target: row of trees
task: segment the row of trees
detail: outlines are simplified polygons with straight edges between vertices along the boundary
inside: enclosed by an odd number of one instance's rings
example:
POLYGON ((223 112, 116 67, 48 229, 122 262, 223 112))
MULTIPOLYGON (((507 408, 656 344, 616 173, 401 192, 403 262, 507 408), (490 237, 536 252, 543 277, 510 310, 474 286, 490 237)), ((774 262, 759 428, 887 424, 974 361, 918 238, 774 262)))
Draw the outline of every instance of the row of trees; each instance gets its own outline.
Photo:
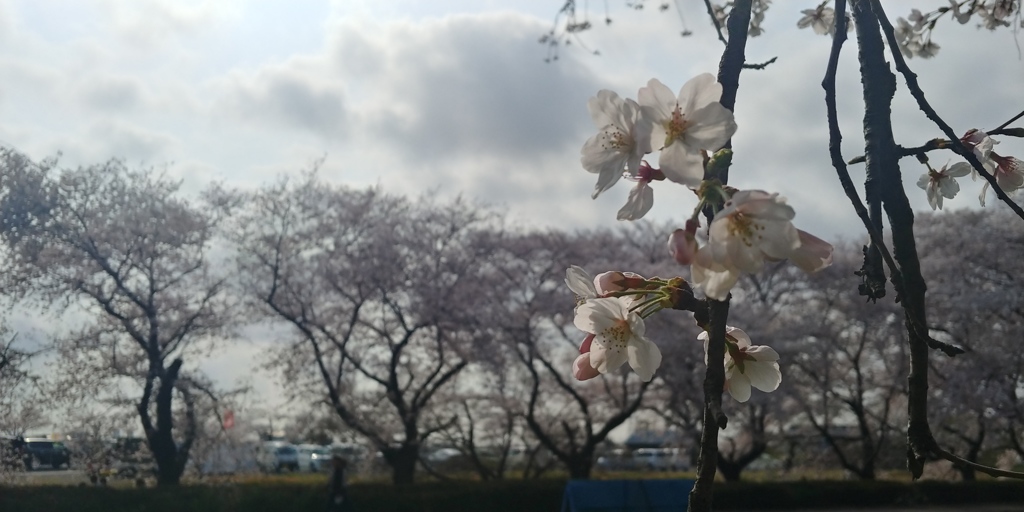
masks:
MULTIPOLYGON (((526 477, 547 470, 543 451, 575 477, 587 477, 611 431, 633 417, 659 418, 697 443, 702 429, 704 350, 686 316, 660 315, 650 321, 649 336, 659 342, 666 359, 653 382, 644 383, 628 370, 577 383, 569 370, 583 336, 572 326, 573 295, 562 283, 567 266, 577 263, 592 272, 624 268, 659 276, 686 275, 665 250, 665 239, 673 226, 639 222, 616 230, 570 232, 516 228, 496 211, 464 201, 416 200, 331 185, 306 172, 249 192, 213 187, 196 200, 185 199, 174 180, 153 171, 132 171, 115 161, 83 169, 57 169, 55 161, 33 162, 13 150, 0 151, 0 235, 3 241, 2 291, 14 304, 45 309, 66 322, 50 334, 58 361, 51 385, 64 398, 132 405, 157 464, 160 484, 177 484, 197 442, 201 444, 225 394, 196 370, 197 361, 244 326, 261 325, 281 336, 273 347, 272 367, 289 383, 286 392, 340 421, 383 455, 397 484, 413 482, 426 443, 457 445, 483 479, 505 478, 513 448, 527 449, 526 477)), ((865 480, 893 462, 906 426, 905 346, 899 307, 886 300, 868 304, 857 294, 859 246, 839 246, 834 266, 810 277, 781 262, 759 276, 748 276, 734 292, 732 322, 782 354, 783 399, 726 403, 731 425, 722 441, 717 463, 725 478, 737 480, 745 467, 769 450, 793 465, 820 463, 820 455, 865 480)), ((1024 380, 1024 358, 1010 345, 1021 338, 1022 299, 1015 282, 1021 264, 1013 249, 1024 242, 998 210, 922 216, 919 239, 925 272, 933 281, 934 336, 967 349, 965 356, 934 361, 933 419, 944 442, 970 461, 1011 449, 1024 457, 1024 407, 1019 398, 1024 380), (970 229, 978 243, 952 254, 944 250, 951 232, 970 229)), ((5 341, 0 378, 25 374, 5 341)), ((12 401, 11 388, 0 385, 0 405, 12 401)), ((963 478, 973 478, 971 467, 962 467, 963 478)))

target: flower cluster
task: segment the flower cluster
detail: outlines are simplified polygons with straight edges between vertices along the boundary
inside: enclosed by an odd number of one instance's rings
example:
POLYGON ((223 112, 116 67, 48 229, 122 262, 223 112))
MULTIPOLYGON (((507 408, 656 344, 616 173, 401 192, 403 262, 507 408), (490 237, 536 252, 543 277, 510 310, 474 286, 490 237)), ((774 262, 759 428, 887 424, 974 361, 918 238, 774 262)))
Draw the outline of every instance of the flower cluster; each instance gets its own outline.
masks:
POLYGON ((652 181, 665 179, 694 188, 699 186, 704 176, 702 151, 715 151, 722 147, 736 131, 736 125, 731 112, 719 103, 722 87, 711 74, 703 74, 688 81, 677 94, 654 78, 638 92, 638 101, 622 99, 613 91, 603 90, 588 101, 588 108, 599 132, 585 143, 581 152, 581 162, 585 170, 599 175, 592 197, 596 197, 612 186, 624 175, 637 183, 626 206, 619 213, 619 219, 634 220, 641 218, 653 205, 652 181), (642 158, 656 147, 659 152, 659 170, 642 163, 642 158))
MULTIPOLYGON (((994 151, 994 146, 999 143, 982 130, 970 129, 960 138, 960 142, 973 153, 983 166, 995 179, 1000 189, 1006 192, 1012 192, 1024 187, 1024 161, 1012 156, 1002 156, 994 151)), ((961 190, 955 179, 971 174, 973 179, 977 179, 977 174, 967 163, 961 162, 950 166, 945 166, 937 172, 928 165, 928 172, 922 175, 918 182, 918 186, 926 191, 929 203, 933 210, 942 208, 943 198, 952 199, 961 190)), ((986 181, 982 188, 979 199, 981 205, 985 206, 989 183, 986 181)))
MULTIPOLYGON (((722 149, 738 128, 731 112, 719 102, 723 89, 711 74, 702 74, 686 82, 677 95, 655 78, 639 91, 637 100, 623 99, 612 91, 602 90, 587 103, 599 132, 584 144, 580 158, 584 169, 599 176, 592 197, 597 197, 623 177, 636 183, 616 217, 621 220, 641 219, 653 206, 652 182, 666 180, 693 189, 699 200, 684 228, 675 230, 669 237, 668 250, 677 263, 690 266, 691 284, 679 277, 667 280, 626 272, 607 272, 592 278, 580 266, 567 269, 565 282, 577 297, 574 325, 585 333, 572 368, 574 378, 585 381, 617 369, 627 362, 643 381, 650 381, 663 359, 657 345, 646 337, 644 319, 665 308, 707 312, 707 302, 696 298, 690 285, 700 288, 707 299, 725 301, 741 274, 759 272, 767 261, 789 260, 802 269, 811 273, 832 264, 832 245, 793 226, 794 211, 780 195, 758 190, 739 190, 725 186, 717 178, 725 174, 731 164, 732 150, 722 149), (643 157, 657 148, 660 168, 653 168, 643 157), (701 231, 702 212, 709 216, 706 230, 701 231)), ((726 389, 739 401, 749 400, 751 387, 773 392, 781 381, 777 352, 767 347, 753 346, 744 331, 730 327, 727 334, 726 389)))
MULTIPOLYGON (((938 21, 948 14, 960 24, 967 24, 975 14, 979 17, 981 22, 979 26, 990 30, 1011 26, 1010 20, 1016 15, 1018 7, 1015 2, 1008 2, 1004 0, 948 0, 949 6, 940 7, 933 11, 925 13, 913 8, 907 18, 898 18, 895 33, 901 52, 910 59, 915 56, 926 58, 933 57, 940 48, 932 41, 932 33, 938 21)), ((1024 20, 1020 20, 1020 26, 1024 28, 1024 20)))
MULTIPOLYGON (((679 281, 645 277, 631 272, 605 272, 592 278, 583 268, 572 266, 566 270, 566 284, 577 296, 574 325, 585 333, 578 355, 571 366, 574 379, 585 381, 616 370, 628 362, 633 371, 645 382, 650 381, 662 362, 661 352, 657 345, 646 337, 644 318, 665 307, 676 307, 680 292, 688 293, 687 289, 679 287, 679 281)), ((748 335, 738 328, 727 326, 725 365, 726 375, 725 388, 736 401, 745 402, 750 398, 752 387, 767 392, 775 391, 782 381, 778 353, 770 347, 753 345, 748 335)), ((709 335, 704 331, 697 338, 704 343, 706 364, 709 335)))
POLYGON ((653 302, 643 300, 645 296, 653 294, 651 287, 660 285, 659 281, 650 281, 637 274, 626 272, 605 272, 591 279, 585 270, 577 266, 573 266, 566 270, 566 284, 577 296, 574 326, 587 333, 580 347, 580 354, 573 363, 573 376, 579 380, 587 380, 618 369, 627 362, 643 381, 650 381, 661 362, 662 356, 656 344, 646 338, 643 317, 653 302))

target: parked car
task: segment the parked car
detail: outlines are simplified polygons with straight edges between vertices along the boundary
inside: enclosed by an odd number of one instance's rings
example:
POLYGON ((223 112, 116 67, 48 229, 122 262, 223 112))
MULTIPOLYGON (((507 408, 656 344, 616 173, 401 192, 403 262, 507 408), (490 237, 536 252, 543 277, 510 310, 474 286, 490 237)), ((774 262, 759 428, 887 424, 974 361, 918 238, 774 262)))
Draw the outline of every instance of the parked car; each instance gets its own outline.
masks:
POLYGON ((635 469, 643 470, 672 471, 686 470, 690 465, 679 448, 639 448, 633 454, 633 465, 635 469))
POLYGON ((27 470, 32 470, 41 466, 49 466, 56 469, 66 465, 69 469, 71 465, 71 452, 61 442, 45 438, 25 438, 23 448, 23 461, 27 470))
POLYGON ((331 467, 331 463, 332 453, 330 448, 318 445, 304 444, 296 447, 298 452, 298 467, 300 471, 316 472, 329 471, 331 467))
POLYGON ((258 453, 257 460, 260 467, 265 471, 280 472, 286 470, 295 471, 299 469, 299 453, 295 446, 279 441, 269 441, 260 446, 258 453))

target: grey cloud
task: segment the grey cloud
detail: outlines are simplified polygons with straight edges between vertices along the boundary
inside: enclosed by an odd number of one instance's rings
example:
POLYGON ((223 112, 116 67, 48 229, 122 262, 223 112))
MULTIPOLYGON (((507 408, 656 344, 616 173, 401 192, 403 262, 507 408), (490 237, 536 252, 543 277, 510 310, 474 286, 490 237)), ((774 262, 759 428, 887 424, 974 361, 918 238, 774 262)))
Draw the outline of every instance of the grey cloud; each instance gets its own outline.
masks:
POLYGON ((143 101, 143 85, 139 80, 132 77, 114 76, 104 76, 91 79, 82 84, 79 94, 86 105, 97 110, 110 111, 126 111, 134 109, 143 101))
POLYGON ((566 143, 576 144, 579 133, 589 124, 584 100, 600 87, 597 78, 574 58, 545 65, 543 49, 535 40, 547 27, 539 21, 507 13, 475 16, 453 16, 415 24, 393 24, 375 27, 342 25, 334 40, 332 58, 349 79, 367 82, 359 92, 359 112, 373 133, 413 160, 438 158, 443 161, 480 154, 520 157, 565 150, 566 143))
POLYGON ((316 71, 308 73, 295 66, 278 66, 261 71, 251 78, 236 74, 226 89, 222 104, 234 115, 242 119, 260 122, 270 125, 304 129, 328 137, 336 137, 344 133, 347 117, 343 91, 338 83, 326 80, 316 71))
POLYGON ((93 160, 97 161, 111 157, 118 158, 123 158, 130 161, 152 161, 166 154, 168 149, 175 144, 176 139, 170 135, 145 129, 129 124, 113 121, 102 121, 92 125, 88 130, 87 140, 98 141, 99 147, 93 160))

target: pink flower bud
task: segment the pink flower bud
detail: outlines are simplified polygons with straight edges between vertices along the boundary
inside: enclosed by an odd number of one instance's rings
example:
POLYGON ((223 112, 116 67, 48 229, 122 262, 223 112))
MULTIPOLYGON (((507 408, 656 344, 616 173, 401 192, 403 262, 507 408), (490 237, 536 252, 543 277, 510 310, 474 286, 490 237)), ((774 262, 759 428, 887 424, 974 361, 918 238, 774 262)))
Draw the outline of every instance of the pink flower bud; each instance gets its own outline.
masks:
POLYGON ((691 264, 698 249, 698 246, 695 235, 699 224, 691 219, 686 222, 686 229, 677 229, 669 236, 668 247, 671 254, 676 261, 682 265, 687 265, 691 264))
POLYGON ((574 361, 572 369, 573 377, 580 381, 585 381, 596 377, 601 374, 599 371, 591 366, 589 353, 578 356, 574 361))
POLYGON ((580 354, 574 361, 572 367, 572 373, 574 378, 581 381, 589 380, 598 376, 601 373, 590 364, 590 351, 592 342, 595 338, 595 334, 588 334, 580 345, 580 354))
POLYGON ((598 274, 594 279, 594 285, 599 296, 603 296, 609 293, 624 290, 622 284, 626 278, 622 272, 614 271, 598 274))
POLYGON ((623 291, 633 289, 642 289, 645 285, 646 279, 641 275, 631 272, 610 271, 597 275, 594 279, 594 284, 599 296, 605 296, 610 293, 623 291))
POLYGON ((579 350, 580 354, 586 354, 590 352, 592 342, 596 336, 593 334, 589 334, 584 338, 584 339, 580 346, 579 350))

